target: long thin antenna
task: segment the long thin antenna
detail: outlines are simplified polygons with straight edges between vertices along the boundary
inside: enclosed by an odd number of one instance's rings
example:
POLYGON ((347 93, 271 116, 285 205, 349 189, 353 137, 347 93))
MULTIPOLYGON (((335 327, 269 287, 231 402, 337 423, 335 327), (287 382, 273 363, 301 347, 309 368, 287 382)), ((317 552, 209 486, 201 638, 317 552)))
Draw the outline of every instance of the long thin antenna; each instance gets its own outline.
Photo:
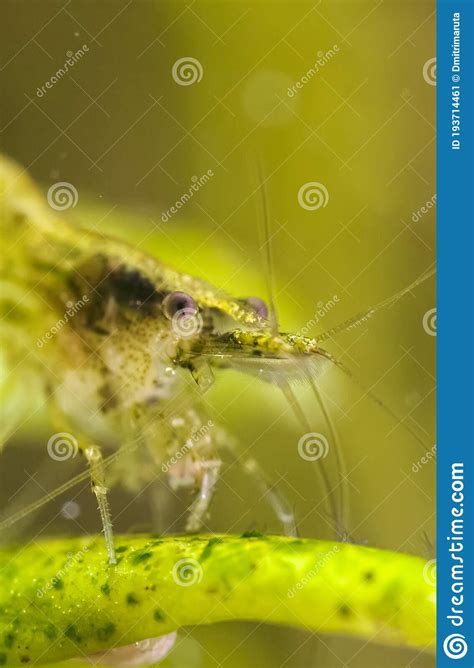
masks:
MULTIPOLYGON (((312 462, 321 480, 325 497, 324 498, 329 514, 335 524, 336 537, 341 540, 344 539, 346 527, 344 525, 343 518, 344 512, 342 508, 338 508, 338 503, 327 471, 323 459, 320 458, 312 462)), ((282 381, 279 385, 285 397, 288 401, 295 415, 300 423, 307 433, 311 433, 311 427, 308 420, 295 395, 289 384, 282 381)))
POLYGON ((314 338, 319 342, 329 339, 338 334, 359 325, 363 322, 370 318, 378 311, 394 304, 402 298, 406 294, 424 282, 436 273, 436 268, 433 268, 422 274, 410 284, 393 295, 381 301, 374 306, 358 313, 350 318, 328 330, 317 334, 314 338))
POLYGON ((261 218, 262 224, 259 228, 260 232, 260 247, 263 257, 265 269, 265 279, 271 331, 274 336, 278 335, 279 331, 279 327, 278 318, 274 296, 275 294, 274 273, 273 268, 274 267, 270 232, 270 225, 268 201, 262 165, 260 160, 257 155, 257 166, 258 178, 260 186, 262 215, 261 218))
MULTIPOLYGON (((339 501, 337 501, 327 472, 322 459, 315 462, 316 469, 321 480, 330 514, 336 526, 336 532, 339 537, 343 538, 347 524, 347 483, 345 463, 335 429, 322 398, 311 377, 310 382, 312 387, 323 417, 328 427, 336 454, 337 467, 341 477, 338 485, 339 489, 339 501)), ((275 295, 274 266, 271 240, 269 208, 264 175, 261 161, 257 154, 257 168, 261 197, 262 223, 259 227, 261 248, 265 270, 265 278, 271 330, 273 336, 277 336, 279 332, 279 326, 275 295)), ((308 433, 312 431, 309 422, 288 382, 280 381, 279 385, 297 418, 302 426, 308 433)))
POLYGON ((368 388, 353 374, 351 370, 347 368, 344 364, 325 350, 321 349, 320 352, 324 357, 330 361, 342 371, 367 397, 384 411, 388 415, 405 429, 422 447, 426 452, 429 448, 423 439, 408 425, 403 422, 398 415, 387 406, 372 390, 368 388))
POLYGON ((339 491, 340 517, 340 523, 345 534, 349 525, 349 506, 348 483, 347 468, 343 450, 341 446, 336 428, 327 407, 320 390, 312 377, 308 374, 308 379, 323 416, 328 426, 331 439, 335 450, 338 472, 339 470, 340 480, 338 485, 339 491))

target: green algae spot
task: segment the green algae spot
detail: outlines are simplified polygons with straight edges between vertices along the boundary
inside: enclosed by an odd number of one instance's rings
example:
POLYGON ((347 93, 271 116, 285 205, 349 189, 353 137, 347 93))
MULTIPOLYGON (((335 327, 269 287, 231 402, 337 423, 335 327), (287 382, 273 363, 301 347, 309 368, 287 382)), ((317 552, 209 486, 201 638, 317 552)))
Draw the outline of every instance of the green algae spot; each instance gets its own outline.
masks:
POLYGON ((52 584, 53 588, 57 590, 59 590, 63 589, 64 586, 62 580, 60 579, 53 579, 52 584))
POLYGON ((138 565, 143 562, 147 560, 152 556, 152 552, 135 552, 131 558, 131 563, 134 565, 138 565))
POLYGON ((51 624, 48 624, 43 630, 44 635, 49 639, 52 640, 56 639, 57 635, 57 631, 55 626, 51 624))
POLYGON ((154 610, 153 617, 155 621, 160 622, 164 621, 165 617, 160 609, 158 609, 158 608, 154 610))
POLYGON ((7 655, 4 653, 0 653, 0 665, 5 665, 7 661, 7 655))
POLYGON ((128 548, 129 547, 121 545, 123 546, 118 546, 115 550, 116 553, 120 553, 124 552, 128 550, 128 548))
POLYGON ((105 584, 101 585, 100 589, 102 593, 108 596, 110 593, 110 587, 108 583, 103 583, 105 584))
POLYGON ((352 612, 351 608, 346 604, 341 604, 338 609, 338 613, 343 617, 347 617, 351 616, 352 612))
POLYGON ((112 623, 109 623, 102 627, 97 630, 97 637, 99 641, 108 641, 114 634, 116 630, 116 626, 112 623))
POLYGON ((133 592, 129 592, 126 597, 126 601, 127 605, 136 605, 140 602, 139 601, 136 595, 133 592))
POLYGON ((223 542, 223 538, 221 538, 216 537, 209 540, 202 553, 199 560, 201 562, 205 560, 210 556, 215 545, 219 544, 223 542))
POLYGON ((82 639, 77 632, 76 626, 72 624, 70 625, 69 625, 65 628, 64 635, 71 640, 72 640, 77 643, 81 643, 82 639))
POLYGON ((12 647, 14 639, 14 635, 10 633, 6 633, 4 637, 4 646, 10 649, 12 647))
POLYGON ((261 532, 255 531, 247 531, 242 533, 240 537, 243 538, 247 538, 245 539, 251 538, 264 539, 265 537, 261 532))

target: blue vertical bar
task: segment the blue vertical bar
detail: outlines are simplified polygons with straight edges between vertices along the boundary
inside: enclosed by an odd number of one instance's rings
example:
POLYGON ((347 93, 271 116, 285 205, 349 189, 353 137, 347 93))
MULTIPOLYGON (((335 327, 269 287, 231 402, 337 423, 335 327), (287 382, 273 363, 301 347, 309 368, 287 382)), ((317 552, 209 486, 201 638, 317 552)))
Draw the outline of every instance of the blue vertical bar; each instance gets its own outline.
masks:
POLYGON ((474 475, 473 464, 474 434, 474 208, 474 144, 473 137, 474 115, 473 92, 474 42, 474 0, 437 0, 437 214, 438 256, 437 354, 438 364, 437 511, 437 668, 454 665, 474 667, 474 552, 473 548, 474 516, 474 475))

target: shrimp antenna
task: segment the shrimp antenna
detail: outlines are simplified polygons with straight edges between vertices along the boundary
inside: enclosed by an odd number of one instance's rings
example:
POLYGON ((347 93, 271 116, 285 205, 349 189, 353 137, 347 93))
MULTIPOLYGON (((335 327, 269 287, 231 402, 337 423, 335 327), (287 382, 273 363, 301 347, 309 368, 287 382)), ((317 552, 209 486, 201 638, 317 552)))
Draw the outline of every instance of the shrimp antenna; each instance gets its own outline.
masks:
POLYGON ((318 387, 313 377, 308 373, 308 381, 327 425, 328 425, 330 437, 335 447, 335 451, 338 471, 340 479, 338 484, 339 492, 340 516, 339 524, 342 535, 346 534, 345 528, 349 527, 349 505, 348 482, 347 468, 343 450, 340 445, 338 435, 333 420, 325 402, 321 391, 318 387))
POLYGON ((279 332, 279 326, 275 300, 274 266, 270 230, 270 224, 268 200, 262 165, 259 156, 257 156, 257 169, 261 198, 261 215, 259 219, 263 222, 259 227, 260 237, 260 251, 262 254, 264 263, 266 288, 269 312, 269 318, 272 335, 277 336, 279 332))
MULTIPOLYGON (((344 520, 346 508, 342 507, 337 499, 323 460, 324 459, 320 458, 312 462, 317 473, 321 481, 325 496, 324 500, 327 506, 330 516, 335 524, 336 536, 338 539, 343 540, 346 534, 344 520)), ((300 405, 289 383, 282 380, 278 384, 300 424, 307 434, 313 433, 306 415, 300 405)), ((343 479, 341 484, 345 484, 345 479, 343 479)))
MULTIPOLYGON (((404 296, 415 288, 422 284, 436 273, 436 267, 431 267, 417 278, 411 283, 396 293, 379 302, 374 306, 364 311, 362 311, 332 328, 315 336, 315 340, 319 343, 326 340, 331 339, 338 334, 356 327, 384 308, 388 308, 396 303, 404 296)), ((430 448, 411 426, 407 424, 393 411, 370 389, 365 386, 351 370, 347 368, 344 364, 325 351, 321 351, 323 355, 341 369, 346 376, 374 403, 399 424, 421 445, 425 452, 430 448)))
POLYGON ((315 338, 318 343, 331 338, 340 333, 348 330, 359 325, 363 322, 372 317, 378 311, 391 306, 397 302, 406 294, 410 292, 431 277, 436 273, 436 268, 431 268, 421 275, 410 284, 391 296, 379 302, 374 306, 362 311, 332 328, 326 331, 316 334, 315 338))
MULTIPOLYGON (((314 462, 323 486, 330 511, 336 526, 336 532, 339 537, 344 536, 344 529, 347 525, 347 515, 348 503, 346 465, 335 427, 325 404, 323 398, 311 376, 307 376, 323 417, 328 427, 330 436, 335 449, 337 466, 340 478, 338 485, 339 491, 339 497, 337 501, 322 459, 314 462)), ((259 227, 260 233, 260 248, 263 258, 263 264, 265 268, 265 278, 271 330, 273 336, 279 336, 279 326, 275 295, 274 266, 271 240, 269 207, 262 162, 257 154, 257 171, 261 196, 261 218, 262 223, 259 227)), ((282 380, 277 382, 298 420, 308 434, 312 431, 309 422, 292 389, 288 382, 282 380)))
POLYGON ((411 426, 407 424, 378 397, 371 389, 366 387, 350 369, 332 355, 326 351, 321 349, 320 353, 327 359, 340 369, 368 398, 380 408, 392 419, 411 435, 423 449, 426 452, 429 448, 425 441, 423 440, 411 426))

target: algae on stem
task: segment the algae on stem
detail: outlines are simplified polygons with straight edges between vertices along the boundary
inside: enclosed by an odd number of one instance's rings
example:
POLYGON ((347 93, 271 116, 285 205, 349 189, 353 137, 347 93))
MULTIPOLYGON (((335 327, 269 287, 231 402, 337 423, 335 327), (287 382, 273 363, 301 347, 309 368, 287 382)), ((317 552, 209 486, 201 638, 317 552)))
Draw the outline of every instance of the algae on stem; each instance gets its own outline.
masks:
POLYGON ((183 626, 238 620, 251 620, 310 629, 318 633, 351 636, 389 645, 433 649, 435 641, 435 590, 433 582, 426 575, 426 562, 419 557, 345 543, 271 536, 250 533, 241 535, 157 536, 117 536, 117 565, 109 566, 101 537, 68 538, 0 549, 0 665, 17 665, 28 662, 45 663, 89 655, 98 651, 166 634, 183 626))

